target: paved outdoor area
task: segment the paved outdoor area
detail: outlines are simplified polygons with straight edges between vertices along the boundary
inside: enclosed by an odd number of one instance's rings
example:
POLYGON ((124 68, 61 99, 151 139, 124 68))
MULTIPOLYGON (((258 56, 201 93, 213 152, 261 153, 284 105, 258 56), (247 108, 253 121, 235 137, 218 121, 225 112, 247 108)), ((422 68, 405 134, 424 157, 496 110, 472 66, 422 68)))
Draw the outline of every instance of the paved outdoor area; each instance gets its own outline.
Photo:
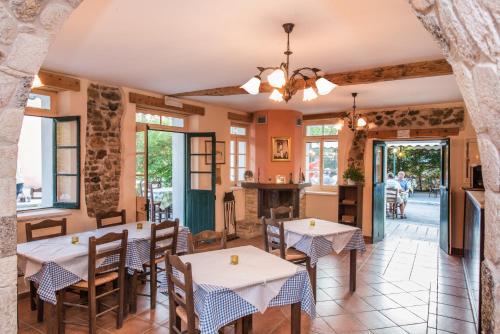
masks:
POLYGON ((439 225, 440 206, 439 205, 440 198, 433 195, 429 196, 428 192, 415 192, 412 197, 409 198, 405 211, 407 218, 405 219, 398 218, 394 219, 387 218, 386 221, 391 223, 391 221, 404 223, 408 224, 427 225, 439 225))
MULTIPOLYGON (((358 256, 358 280, 356 293, 348 293, 348 254, 334 254, 321 258, 318 264, 318 287, 317 318, 312 321, 304 315, 302 321, 302 333, 324 334, 329 333, 401 334, 408 333, 458 333, 462 334, 475 333, 475 329, 460 258, 448 256, 438 248, 438 227, 429 225, 387 222, 385 240, 375 245, 367 245, 367 252, 358 256)), ((138 314, 128 316, 121 330, 116 330, 114 317, 110 315, 98 320, 99 333, 168 333, 168 299, 160 294, 156 311, 149 310, 149 297, 139 296, 138 314)), ((255 314, 253 320, 253 334, 271 334, 290 333, 290 314, 289 307, 270 308, 263 314, 255 314)), ((20 333, 45 333, 44 325, 36 322, 36 313, 29 310, 28 298, 19 301, 20 333)), ((251 244, 262 248, 263 242, 260 237, 249 240, 237 240, 229 242, 230 247, 251 244)), ((75 320, 85 321, 85 314, 83 310, 72 309, 67 315, 75 320)), ((87 328, 68 325, 65 333, 87 333, 87 328)), ((226 333, 234 333, 230 328, 226 333)))

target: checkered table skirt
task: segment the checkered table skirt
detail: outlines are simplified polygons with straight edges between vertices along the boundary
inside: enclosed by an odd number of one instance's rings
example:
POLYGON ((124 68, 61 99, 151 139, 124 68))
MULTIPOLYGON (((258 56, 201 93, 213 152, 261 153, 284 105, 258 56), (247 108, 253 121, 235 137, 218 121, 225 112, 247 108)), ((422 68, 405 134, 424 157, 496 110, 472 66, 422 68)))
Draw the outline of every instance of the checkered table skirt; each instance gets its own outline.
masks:
MULTIPOLYGON (((197 286, 194 292, 195 311, 199 319, 199 328, 202 334, 218 334, 218 330, 224 326, 231 323, 236 320, 248 315, 259 312, 257 308, 248 302, 233 291, 227 288, 201 284, 197 286)), ((308 273, 303 269, 299 269, 299 271, 285 282, 277 296, 271 300, 268 307, 283 306, 301 302, 301 309, 305 312, 312 318, 316 317, 315 303, 308 273)), ((165 293, 166 285, 162 285, 160 291, 165 293)))
MULTIPOLYGON (((52 304, 57 304, 56 292, 82 280, 82 278, 65 269, 54 262, 47 262, 42 265, 41 270, 26 279, 38 283, 38 293, 41 299, 52 304)), ((149 261, 150 240, 146 239, 139 239, 137 240, 129 240, 127 247, 127 254, 125 264, 130 274, 135 270, 143 271, 142 265, 149 261)), ((180 227, 178 232, 177 253, 188 252, 187 240, 189 229, 185 227, 180 227)), ((106 259, 103 264, 106 265, 106 259)))

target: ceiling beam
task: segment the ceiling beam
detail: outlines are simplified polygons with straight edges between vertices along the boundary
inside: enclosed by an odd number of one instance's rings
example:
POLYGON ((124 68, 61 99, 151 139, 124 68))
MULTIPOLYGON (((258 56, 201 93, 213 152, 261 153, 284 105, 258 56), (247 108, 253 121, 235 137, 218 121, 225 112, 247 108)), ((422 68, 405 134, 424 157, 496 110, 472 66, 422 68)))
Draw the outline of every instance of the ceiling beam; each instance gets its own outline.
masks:
MULTIPOLYGON (((423 129, 410 129, 409 138, 442 138, 451 136, 455 136, 459 134, 460 129, 458 127, 454 128, 445 128, 423 129)), ((398 136, 398 130, 382 130, 378 131, 377 130, 373 131, 367 131, 367 138, 382 139, 403 139, 408 137, 403 137, 398 136)))
POLYGON ((309 114, 303 115, 303 120, 306 121, 321 120, 338 118, 347 116, 346 115, 346 112, 333 112, 329 113, 311 114, 309 114))
POLYGON ((205 108, 197 106, 183 103, 181 107, 166 105, 164 98, 155 97, 138 93, 130 92, 129 95, 129 102, 134 103, 141 106, 155 108, 167 111, 188 115, 205 115, 205 108))
POLYGON ((80 81, 79 79, 60 74, 43 70, 40 70, 38 74, 41 82, 42 82, 43 86, 39 87, 40 89, 44 89, 56 91, 71 91, 80 92, 80 81))
MULTIPOLYGON (((454 74, 451 67, 445 59, 439 59, 437 60, 423 61, 397 65, 385 66, 355 71, 327 74, 324 77, 329 80, 340 86, 374 83, 378 82, 428 77, 454 74)), ((247 92, 238 86, 223 87, 172 94, 173 97, 200 96, 225 96, 232 95, 247 94, 247 92)), ((273 88, 266 82, 262 82, 260 89, 260 93, 272 92, 273 88)), ((304 80, 300 79, 296 81, 295 89, 299 90, 304 88, 305 84, 304 80)))
POLYGON ((252 123, 253 121, 253 114, 249 113, 247 114, 240 114, 236 113, 228 112, 227 117, 228 115, 228 119, 232 121, 239 122, 252 123))

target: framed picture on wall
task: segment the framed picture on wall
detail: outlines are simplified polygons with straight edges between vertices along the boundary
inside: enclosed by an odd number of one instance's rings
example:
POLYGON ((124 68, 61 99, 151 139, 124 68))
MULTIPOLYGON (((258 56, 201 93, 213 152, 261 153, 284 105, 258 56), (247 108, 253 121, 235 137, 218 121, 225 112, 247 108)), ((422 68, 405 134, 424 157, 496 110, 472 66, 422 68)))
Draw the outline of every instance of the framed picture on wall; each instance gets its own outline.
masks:
POLYGON ((291 137, 272 137, 272 161, 291 161, 291 137))
MULTIPOLYGON (((216 141, 215 149, 216 149, 215 155, 216 159, 216 164, 225 164, 225 142, 223 141, 216 141)), ((210 141, 205 141, 205 152, 209 154, 211 154, 212 150, 212 142, 210 141)), ((211 156, 205 156, 205 163, 208 165, 212 164, 211 163, 211 156)))

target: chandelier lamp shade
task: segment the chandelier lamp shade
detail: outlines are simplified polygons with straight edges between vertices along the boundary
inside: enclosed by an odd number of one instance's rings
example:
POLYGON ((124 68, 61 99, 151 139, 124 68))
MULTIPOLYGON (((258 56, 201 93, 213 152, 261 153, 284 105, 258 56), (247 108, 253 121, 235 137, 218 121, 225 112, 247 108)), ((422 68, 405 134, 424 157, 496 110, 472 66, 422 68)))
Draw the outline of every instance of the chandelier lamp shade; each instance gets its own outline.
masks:
POLYGON ((344 118, 342 118, 337 122, 336 127, 340 130, 346 123, 351 131, 367 129, 366 128, 368 125, 367 120, 356 112, 356 98, 358 94, 359 93, 351 93, 351 94, 353 98, 353 107, 352 105, 353 110, 347 114, 344 118))
POLYGON ((290 49, 290 33, 293 31, 294 23, 285 23, 283 27, 287 36, 287 48, 284 53, 286 56, 286 62, 281 63, 279 67, 257 67, 259 74, 253 77, 240 87, 250 94, 254 95, 259 94, 262 81, 262 76, 264 72, 269 72, 267 79, 269 85, 274 88, 269 98, 275 102, 279 102, 283 101, 288 102, 297 91, 303 88, 303 101, 310 101, 316 99, 320 95, 328 95, 337 85, 331 82, 322 76, 320 68, 303 67, 290 71, 290 57, 293 53, 290 49))

